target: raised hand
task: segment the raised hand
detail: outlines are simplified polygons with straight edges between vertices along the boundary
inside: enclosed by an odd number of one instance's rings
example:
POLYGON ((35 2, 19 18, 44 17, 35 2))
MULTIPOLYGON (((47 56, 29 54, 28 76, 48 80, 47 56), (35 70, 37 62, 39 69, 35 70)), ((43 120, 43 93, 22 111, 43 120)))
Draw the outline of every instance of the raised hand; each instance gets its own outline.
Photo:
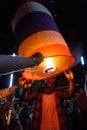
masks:
POLYGON ((64 71, 64 73, 67 79, 72 79, 73 81, 74 77, 73 72, 69 69, 68 69, 64 71))

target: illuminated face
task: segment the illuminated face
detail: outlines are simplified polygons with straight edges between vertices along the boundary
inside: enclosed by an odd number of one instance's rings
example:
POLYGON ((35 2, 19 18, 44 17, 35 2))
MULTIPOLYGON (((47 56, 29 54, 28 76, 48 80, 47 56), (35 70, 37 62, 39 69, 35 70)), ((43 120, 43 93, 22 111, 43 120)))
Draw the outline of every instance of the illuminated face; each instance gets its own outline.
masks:
POLYGON ((45 79, 45 83, 46 83, 48 87, 50 87, 54 84, 56 80, 56 76, 51 76, 53 77, 49 77, 45 79))

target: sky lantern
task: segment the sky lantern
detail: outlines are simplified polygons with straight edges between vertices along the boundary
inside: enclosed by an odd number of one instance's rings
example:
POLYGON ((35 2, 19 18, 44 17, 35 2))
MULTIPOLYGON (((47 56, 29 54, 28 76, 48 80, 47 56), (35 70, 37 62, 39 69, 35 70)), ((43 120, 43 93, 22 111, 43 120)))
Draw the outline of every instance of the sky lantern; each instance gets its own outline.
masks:
POLYGON ((12 27, 13 31, 18 47, 18 55, 20 56, 29 57, 33 55, 33 54, 37 52, 41 52, 44 57, 44 61, 42 62, 37 66, 26 68, 27 70, 27 72, 31 73, 31 75, 30 77, 35 80, 38 80, 43 79, 50 76, 61 73, 62 72, 68 68, 70 68, 74 63, 74 58, 71 53, 69 48, 60 32, 59 28, 58 28, 52 15, 48 9, 45 6, 38 2, 31 0, 33 1, 29 1, 27 0, 23 2, 22 3, 16 12, 12 21, 12 27))

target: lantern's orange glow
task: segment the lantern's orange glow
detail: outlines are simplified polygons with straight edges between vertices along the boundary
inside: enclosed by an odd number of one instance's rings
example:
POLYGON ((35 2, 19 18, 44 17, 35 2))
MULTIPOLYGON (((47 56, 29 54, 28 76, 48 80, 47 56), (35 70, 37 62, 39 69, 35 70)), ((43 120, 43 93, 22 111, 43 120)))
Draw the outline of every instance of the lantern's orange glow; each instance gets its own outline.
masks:
POLYGON ((27 2, 20 7, 15 16, 13 20, 13 25, 12 23, 13 30, 15 33, 16 38, 19 43, 18 52, 19 56, 30 57, 35 53, 37 52, 41 52, 44 57, 44 60, 37 66, 26 68, 27 76, 28 77, 31 79, 37 80, 45 78, 62 72, 73 65, 75 60, 70 51, 68 46, 67 46, 66 42, 62 36, 58 28, 57 27, 52 15, 51 14, 48 9, 41 4, 40 3, 31 1, 31 2, 27 0, 27 2))
POLYGON ((43 72, 44 73, 49 74, 55 71, 56 69, 55 65, 54 64, 54 59, 50 57, 46 58, 46 64, 45 62, 46 67, 43 72))
POLYGON ((71 67, 69 66, 73 64, 70 62, 70 58, 71 58, 73 57, 65 56, 56 56, 54 57, 53 58, 53 64, 51 64, 53 68, 55 65, 54 71, 48 72, 49 73, 44 72, 47 67, 50 67, 46 65, 48 64, 46 64, 48 59, 49 58, 44 58, 44 61, 42 62, 37 66, 26 68, 25 71, 27 73, 24 74, 25 78, 29 79, 27 78, 35 80, 44 79, 50 76, 55 75, 62 72, 68 68, 71 67))
POLYGON ((73 65, 74 63, 74 59, 70 52, 70 51, 66 43, 61 34, 59 34, 53 31, 47 31, 49 32, 45 31, 47 32, 42 32, 35 34, 34 34, 30 37, 29 37, 23 41, 19 47, 19 55, 21 55, 27 57, 29 56, 30 58, 34 53, 39 52, 41 52, 45 58, 44 59, 44 60, 40 65, 28 68, 29 74, 31 71, 32 75, 31 77, 36 80, 37 78, 37 80, 49 77, 50 76, 57 74, 62 72, 73 65), (46 69, 50 69, 49 70, 47 73, 46 69))

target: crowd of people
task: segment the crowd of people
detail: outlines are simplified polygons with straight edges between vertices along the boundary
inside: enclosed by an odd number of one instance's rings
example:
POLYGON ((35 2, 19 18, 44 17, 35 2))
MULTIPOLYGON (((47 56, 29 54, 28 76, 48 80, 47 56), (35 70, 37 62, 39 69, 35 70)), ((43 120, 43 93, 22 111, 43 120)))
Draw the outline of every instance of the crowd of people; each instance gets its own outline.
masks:
MULTIPOLYGON (((33 81, 29 79, 26 79, 26 72, 25 70, 21 78, 19 78, 17 85, 18 85, 18 89, 15 92, 15 97, 16 95, 19 99, 17 106, 19 104, 19 108, 16 106, 15 110, 16 109, 20 109, 18 110, 20 111, 19 116, 17 112, 16 117, 16 118, 11 119, 11 122, 9 126, 9 130, 33 130, 78 130, 86 130, 87 126, 87 105, 86 86, 86 82, 85 85, 84 90, 81 88, 78 89, 78 91, 75 91, 74 76, 73 72, 69 69, 63 72, 65 76, 68 81, 68 88, 64 89, 59 89, 56 87, 58 78, 57 75, 54 75, 43 80, 41 84, 34 89, 32 89, 32 87, 33 81), (18 93, 19 89, 22 88, 22 90, 21 94, 18 93)), ((3 126, 0 125, 1 129, 2 129, 3 126)))

